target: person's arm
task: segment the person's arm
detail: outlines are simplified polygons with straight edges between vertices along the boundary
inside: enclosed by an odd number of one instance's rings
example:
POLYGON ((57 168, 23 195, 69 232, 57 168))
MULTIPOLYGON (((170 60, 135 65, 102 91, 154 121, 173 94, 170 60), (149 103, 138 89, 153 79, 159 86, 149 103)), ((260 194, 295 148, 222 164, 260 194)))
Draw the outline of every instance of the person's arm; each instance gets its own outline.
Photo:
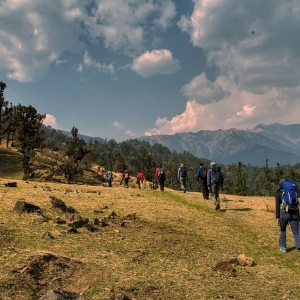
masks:
POLYGON ((279 190, 277 193, 276 191, 275 198, 275 216, 277 220, 277 224, 279 227, 280 223, 280 213, 281 197, 281 193, 279 190))

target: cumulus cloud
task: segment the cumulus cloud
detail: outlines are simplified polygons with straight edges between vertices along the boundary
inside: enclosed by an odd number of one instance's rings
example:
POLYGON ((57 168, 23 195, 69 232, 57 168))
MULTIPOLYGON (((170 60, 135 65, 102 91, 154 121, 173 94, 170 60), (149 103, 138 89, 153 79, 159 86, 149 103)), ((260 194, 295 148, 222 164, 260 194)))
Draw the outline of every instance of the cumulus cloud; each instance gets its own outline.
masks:
POLYGON ((213 82, 207 79, 206 75, 207 74, 203 73, 202 74, 193 78, 190 83, 184 86, 181 90, 182 93, 187 97, 195 100, 200 103, 205 104, 213 102, 217 102, 228 97, 231 93, 227 91, 224 91, 222 87, 217 83, 219 82, 213 82))
MULTIPOLYGON (((129 0, 125 1, 119 0, 89 0, 85 1, 75 0, 71 1, 59 0, 54 1, 26 0, 3 0, 1 4, 0 16, 1 20, 0 37, 0 70, 4 71, 9 79, 16 80, 20 82, 29 82, 38 79, 47 72, 53 63, 58 64, 62 62, 61 57, 65 52, 77 53, 85 48, 88 42, 103 43, 109 49, 132 56, 141 53, 145 48, 145 44, 154 38, 153 33, 168 28, 176 14, 174 0, 161 0, 149 1, 129 0)), ((112 73, 112 66, 96 63, 96 69, 112 73)))
MULTIPOLYGON (((102 72, 106 73, 115 74, 115 70, 113 65, 111 64, 108 65, 104 64, 106 63, 102 64, 92 59, 89 54, 88 51, 85 51, 83 59, 83 65, 88 68, 95 68, 98 72, 102 72)), ((82 70, 82 66, 81 64, 78 68, 78 71, 81 72, 82 70)))
POLYGON ((131 130, 127 130, 126 129, 125 134, 131 137, 135 137, 138 135, 136 133, 131 130))
POLYGON ((164 49, 160 50, 147 51, 140 56, 134 59, 132 66, 132 70, 133 70, 138 74, 145 78, 152 76, 156 74, 171 74, 176 72, 180 69, 180 65, 178 60, 173 58, 172 54, 169 50, 164 49))
POLYGON ((51 126, 52 128, 56 128, 57 130, 58 126, 57 121, 55 117, 54 116, 50 114, 46 114, 46 116, 44 120, 43 119, 43 124, 46 126, 51 126))
POLYGON ((293 37, 298 36, 298 29, 300 25, 300 2, 291 0, 284 1, 276 0, 268 2, 262 1, 243 1, 235 0, 231 1, 223 0, 214 1, 194 0, 194 13, 190 16, 182 16, 178 24, 182 31, 188 33, 191 41, 194 46, 202 48, 207 54, 207 63, 219 69, 219 74, 225 76, 240 88, 255 94, 263 93, 274 88, 295 87, 300 84, 300 78, 297 74, 300 66, 300 42, 293 37))
MULTIPOLYGON (((202 104, 194 100, 188 100, 185 111, 169 119, 165 117, 158 117, 154 127, 144 132, 147 136, 159 134, 174 134, 180 132, 196 132, 202 130, 211 130, 237 128, 242 129, 252 128, 263 121, 266 124, 271 124, 278 121, 282 124, 295 124, 299 123, 299 106, 297 102, 288 102, 284 99, 289 96, 286 89, 279 90, 274 88, 262 94, 253 94, 245 90, 241 90, 235 85, 227 81, 226 77, 218 77, 217 82, 222 89, 231 91, 230 95, 218 102, 213 102, 202 104)), ((300 87, 296 88, 300 93, 300 87)))
POLYGON ((114 121, 112 124, 112 126, 117 128, 120 129, 124 129, 124 125, 117 121, 114 121))

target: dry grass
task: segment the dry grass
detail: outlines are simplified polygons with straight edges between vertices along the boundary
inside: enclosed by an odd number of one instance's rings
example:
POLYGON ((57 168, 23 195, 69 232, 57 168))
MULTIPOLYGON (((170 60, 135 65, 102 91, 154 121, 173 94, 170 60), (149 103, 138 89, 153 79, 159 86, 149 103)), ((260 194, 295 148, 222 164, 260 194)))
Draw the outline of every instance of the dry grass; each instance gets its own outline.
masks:
MULTIPOLYGON (((119 185, 119 177, 112 188, 93 184, 70 185, 54 183, 26 182, 21 180, 21 173, 14 168, 14 175, 10 177, 9 164, 6 169, 2 168, 0 180, 0 259, 1 266, 0 281, 0 299, 38 299, 50 289, 61 289, 82 294, 84 299, 136 299, 140 300, 173 299, 298 299, 300 292, 298 274, 300 251, 295 250, 293 239, 288 229, 288 241, 289 251, 285 255, 279 252, 278 241, 279 233, 274 214, 274 199, 270 197, 242 197, 222 194, 221 211, 215 211, 211 202, 202 198, 201 193, 188 192, 184 193, 167 189, 165 193, 151 189, 139 190, 133 184, 127 189, 119 185), (52 207, 50 200, 51 196, 62 200, 66 205, 74 207, 83 218, 87 218, 98 231, 92 232, 85 228, 78 228, 79 234, 68 233, 69 227, 65 224, 57 224, 54 219, 58 216, 64 217, 62 212, 52 207), (253 259, 256 264, 252 267, 235 265, 235 273, 217 272, 214 267, 219 263, 237 257, 240 253, 253 259), (12 212, 17 200, 23 200, 41 207, 43 214, 12 212), (100 219, 107 217, 108 226, 102 227, 94 224, 95 218, 100 219), (10 181, 17 181, 17 187, 10 188, 3 185, 10 181), (50 233, 55 239, 47 239, 42 236, 46 232, 50 233), (113 211, 117 216, 112 217, 113 211)), ((1 153, 1 164, 5 160, 1 153)))

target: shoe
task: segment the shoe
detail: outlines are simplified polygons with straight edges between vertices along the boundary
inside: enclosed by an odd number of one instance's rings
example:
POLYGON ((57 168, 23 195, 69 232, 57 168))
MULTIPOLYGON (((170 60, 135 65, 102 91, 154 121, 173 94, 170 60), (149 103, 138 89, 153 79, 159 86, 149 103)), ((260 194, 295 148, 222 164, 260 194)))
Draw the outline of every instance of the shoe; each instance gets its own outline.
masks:
POLYGON ((281 246, 280 248, 280 252, 286 253, 287 251, 286 247, 285 246, 281 246))
POLYGON ((220 204, 218 202, 215 208, 216 210, 220 210, 220 204))

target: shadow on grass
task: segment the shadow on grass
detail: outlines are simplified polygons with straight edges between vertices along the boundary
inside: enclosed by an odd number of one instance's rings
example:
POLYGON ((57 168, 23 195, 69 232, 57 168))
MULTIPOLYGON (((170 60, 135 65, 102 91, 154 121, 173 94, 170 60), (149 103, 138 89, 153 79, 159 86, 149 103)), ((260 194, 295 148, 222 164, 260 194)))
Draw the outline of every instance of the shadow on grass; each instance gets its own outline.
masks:
POLYGON ((248 208, 226 208, 224 209, 220 209, 220 211, 224 211, 224 212, 228 210, 239 211, 250 211, 254 209, 248 208))

